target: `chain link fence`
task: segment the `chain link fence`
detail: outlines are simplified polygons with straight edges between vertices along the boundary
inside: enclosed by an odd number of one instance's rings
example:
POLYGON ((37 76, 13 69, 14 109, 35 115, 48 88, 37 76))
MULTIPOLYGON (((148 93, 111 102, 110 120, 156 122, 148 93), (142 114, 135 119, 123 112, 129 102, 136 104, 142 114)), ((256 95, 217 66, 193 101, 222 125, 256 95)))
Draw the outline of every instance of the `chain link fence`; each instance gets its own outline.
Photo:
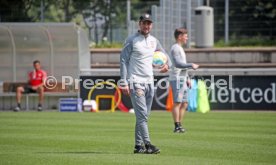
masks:
MULTIPOLYGON (((189 41, 188 46, 193 46, 195 39, 195 30, 197 25, 195 25, 195 8, 199 6, 208 5, 213 8, 214 14, 214 37, 215 43, 224 43, 226 38, 229 38, 229 43, 236 42, 237 47, 245 42, 245 44, 252 45, 258 43, 266 45, 275 46, 276 44, 276 12, 275 8, 276 0, 191 0, 135 0, 123 0, 121 1, 109 0, 108 3, 117 4, 111 7, 111 12, 115 12, 119 10, 118 14, 111 13, 110 16, 111 21, 106 31, 105 20, 102 15, 96 14, 99 18, 98 19, 90 20, 91 25, 89 28, 86 22, 86 18, 83 18, 83 12, 87 9, 87 5, 77 10, 78 15, 68 19, 76 22, 83 27, 89 32, 89 37, 90 41, 100 43, 105 40, 108 42, 119 43, 123 43, 125 38, 129 35, 137 31, 138 27, 138 21, 139 15, 148 12, 154 17, 154 26, 152 34, 156 36, 164 46, 168 49, 169 45, 174 41, 173 36, 173 32, 175 28, 182 26, 189 30, 189 41), (130 17, 131 21, 127 19, 127 2, 130 1, 130 17), (226 20, 230 20, 227 25, 226 20), (228 1, 228 6, 226 5, 228 1)), ((0 21, 2 21, 13 17, 13 22, 28 22, 28 19, 23 19, 21 15, 18 14, 19 9, 12 7, 10 13, 5 15, 3 14, 10 12, 5 8, 0 8, 0 21)), ((60 21, 64 14, 57 12, 55 13, 48 8, 43 16, 43 20, 47 22, 60 22, 60 21), (61 14, 56 17, 55 14, 61 14)), ((38 18, 41 13, 38 5, 30 17, 36 16, 38 18)), ((17 5, 12 3, 11 2, 10 6, 17 5)), ((96 11, 90 9, 90 11, 95 13, 96 11)), ((92 4, 97 1, 91 1, 92 4)), ((78 2, 81 3, 88 3, 86 2, 78 2)), ((56 7, 59 9, 62 7, 56 7)))
POLYGON ((229 42, 248 42, 248 44, 254 44, 254 42, 272 42, 266 44, 275 46, 276 26, 276 12, 275 8, 276 0, 258 0, 254 1, 246 0, 233 0, 229 1, 229 6, 228 4, 229 11, 224 10, 228 8, 225 4, 227 0, 214 0, 209 3, 214 9, 214 24, 215 40, 216 42, 221 41, 223 42, 225 38, 225 14, 229 15, 228 16, 229 22, 228 26, 229 28, 228 35, 229 33, 229 42))

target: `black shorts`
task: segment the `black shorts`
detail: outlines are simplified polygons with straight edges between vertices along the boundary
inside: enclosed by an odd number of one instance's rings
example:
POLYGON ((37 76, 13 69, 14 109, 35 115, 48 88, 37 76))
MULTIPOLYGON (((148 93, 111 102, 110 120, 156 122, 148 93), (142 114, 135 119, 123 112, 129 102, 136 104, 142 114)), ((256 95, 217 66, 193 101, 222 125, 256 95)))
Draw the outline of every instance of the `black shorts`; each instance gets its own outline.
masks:
POLYGON ((25 87, 24 85, 24 93, 37 93, 37 90, 33 90, 31 86, 30 85, 26 85, 25 87))

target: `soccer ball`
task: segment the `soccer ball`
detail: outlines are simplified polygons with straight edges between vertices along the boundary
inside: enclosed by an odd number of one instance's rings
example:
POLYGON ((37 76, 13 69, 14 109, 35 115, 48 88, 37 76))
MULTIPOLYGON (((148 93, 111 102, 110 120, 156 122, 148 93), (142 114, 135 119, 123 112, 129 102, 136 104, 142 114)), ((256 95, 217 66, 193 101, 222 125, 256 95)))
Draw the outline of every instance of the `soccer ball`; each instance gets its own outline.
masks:
POLYGON ((155 67, 159 67, 167 63, 167 59, 168 61, 167 57, 163 52, 159 51, 155 51, 153 55, 153 61, 152 65, 155 67))
POLYGON ((97 104, 95 100, 84 100, 83 105, 83 107, 84 111, 89 112, 97 112, 97 104))

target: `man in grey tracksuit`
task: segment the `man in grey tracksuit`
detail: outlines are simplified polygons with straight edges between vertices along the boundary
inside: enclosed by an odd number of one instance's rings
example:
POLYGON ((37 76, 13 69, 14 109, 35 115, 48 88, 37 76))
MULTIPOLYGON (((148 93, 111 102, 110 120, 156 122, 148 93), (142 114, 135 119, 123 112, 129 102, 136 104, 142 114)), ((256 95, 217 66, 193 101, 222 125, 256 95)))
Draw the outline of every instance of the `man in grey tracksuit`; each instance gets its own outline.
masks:
MULTIPOLYGON (((120 58, 120 67, 121 83, 120 85, 123 93, 130 96, 135 113, 136 117, 135 138, 135 144, 134 153, 144 153, 153 154, 160 153, 160 149, 151 144, 147 123, 150 112, 153 99, 154 91, 154 87, 153 68, 152 64, 154 51, 158 50, 164 52, 165 52, 159 42, 156 38, 149 34, 152 27, 152 21, 150 15, 146 14, 141 16, 139 22, 139 26, 140 30, 132 36, 128 37, 122 50, 120 58)), ((160 68, 160 72, 168 72, 168 65, 166 64, 160 68)))

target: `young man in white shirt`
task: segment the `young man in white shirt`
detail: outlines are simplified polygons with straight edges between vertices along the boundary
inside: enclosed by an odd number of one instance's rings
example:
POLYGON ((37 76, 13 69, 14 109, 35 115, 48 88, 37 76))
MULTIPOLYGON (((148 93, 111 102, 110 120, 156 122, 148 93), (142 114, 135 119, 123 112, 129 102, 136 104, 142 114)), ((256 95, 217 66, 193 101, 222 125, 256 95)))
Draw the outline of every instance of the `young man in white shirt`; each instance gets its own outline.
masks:
POLYGON ((174 104, 172 111, 172 114, 175 126, 174 132, 177 133, 183 133, 186 131, 185 130, 182 126, 182 120, 188 105, 187 98, 187 92, 188 88, 190 85, 190 83, 188 79, 188 75, 187 70, 191 68, 196 70, 199 66, 199 65, 192 63, 187 63, 186 60, 186 55, 184 51, 183 46, 187 43, 188 37, 187 30, 183 28, 179 28, 175 30, 174 35, 176 42, 171 48, 170 54, 172 65, 169 78, 171 87, 172 87, 174 104))

